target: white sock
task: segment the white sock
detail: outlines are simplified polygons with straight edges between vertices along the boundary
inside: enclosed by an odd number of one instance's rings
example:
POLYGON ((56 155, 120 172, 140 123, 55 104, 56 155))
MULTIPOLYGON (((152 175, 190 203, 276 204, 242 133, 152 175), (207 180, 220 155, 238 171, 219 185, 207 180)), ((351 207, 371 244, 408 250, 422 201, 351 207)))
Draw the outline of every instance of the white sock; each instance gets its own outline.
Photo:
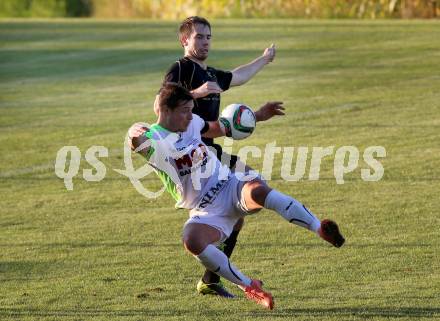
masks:
POLYGON ((274 189, 266 196, 264 207, 275 211, 288 221, 297 225, 308 229, 312 231, 317 232, 321 224, 319 219, 302 204, 295 199, 278 191, 274 189))
POLYGON ((199 255, 195 256, 207 269, 236 284, 239 286, 249 286, 251 283, 251 279, 244 275, 233 265, 229 261, 228 257, 221 251, 213 245, 209 244, 199 255))

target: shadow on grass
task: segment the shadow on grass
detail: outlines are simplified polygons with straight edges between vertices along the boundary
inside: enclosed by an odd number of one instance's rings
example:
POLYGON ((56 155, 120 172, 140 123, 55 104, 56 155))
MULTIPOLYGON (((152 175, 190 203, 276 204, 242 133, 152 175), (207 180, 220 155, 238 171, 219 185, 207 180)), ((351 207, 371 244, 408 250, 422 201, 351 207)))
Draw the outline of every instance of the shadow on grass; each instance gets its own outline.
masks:
MULTIPOLYGON (((359 316, 368 318, 375 317, 391 317, 395 318, 412 317, 414 318, 440 316, 440 308, 402 307, 401 308, 395 307, 367 307, 363 308, 359 307, 342 307, 340 308, 329 308, 307 309, 280 309, 279 311, 275 310, 273 313, 272 317, 303 316, 317 317, 330 316, 336 317, 359 316)), ((267 316, 267 313, 259 312, 248 314, 256 317, 257 316, 267 316)))
POLYGON ((24 261, 0 261, 0 281, 6 281, 21 280, 23 281, 28 280, 32 276, 38 276, 38 278, 44 278, 48 272, 53 266, 54 262, 24 261))
MULTIPOLYGON (((385 317, 402 318, 411 317, 415 318, 440 316, 440 308, 400 307, 369 307, 365 308, 349 307, 343 307, 341 308, 297 309, 282 309, 271 311, 271 312, 263 310, 253 312, 243 313, 245 316, 249 316, 255 318, 261 317, 265 318, 270 317, 274 318, 297 317, 301 316, 318 317, 329 316, 338 317, 357 316, 370 318, 371 317, 385 317)), ((187 316, 195 314, 193 310, 184 310, 162 311, 151 309, 138 309, 119 311, 114 311, 102 309, 76 310, 71 309, 61 310, 30 309, 8 308, 0 308, 0 316, 27 316, 54 317, 67 317, 72 316, 76 317, 113 316, 125 317, 134 316, 174 316, 187 316)))

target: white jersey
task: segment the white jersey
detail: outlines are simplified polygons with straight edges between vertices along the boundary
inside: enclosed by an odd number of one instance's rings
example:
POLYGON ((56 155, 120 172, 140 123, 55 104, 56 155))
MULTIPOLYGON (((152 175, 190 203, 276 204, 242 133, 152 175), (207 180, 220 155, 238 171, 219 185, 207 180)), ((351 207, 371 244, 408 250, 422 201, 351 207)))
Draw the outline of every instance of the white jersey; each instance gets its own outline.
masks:
POLYGON ((205 206, 211 202, 224 186, 231 176, 229 168, 221 163, 216 156, 201 140, 201 132, 206 122, 198 116, 193 113, 193 118, 185 132, 171 132, 157 124, 152 125, 150 129, 144 134, 150 139, 151 145, 148 155, 148 163, 156 169, 156 172, 163 182, 167 189, 176 200, 176 208, 182 208, 191 209, 205 206))

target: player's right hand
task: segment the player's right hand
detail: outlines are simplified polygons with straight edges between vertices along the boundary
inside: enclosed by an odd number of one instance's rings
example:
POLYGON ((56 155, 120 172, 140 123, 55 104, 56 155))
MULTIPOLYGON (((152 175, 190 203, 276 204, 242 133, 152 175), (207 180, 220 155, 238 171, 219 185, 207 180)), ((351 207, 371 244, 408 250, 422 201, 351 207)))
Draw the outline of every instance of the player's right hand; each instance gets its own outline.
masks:
POLYGON ((201 86, 196 89, 192 90, 191 93, 194 98, 195 99, 204 97, 214 93, 220 93, 224 91, 220 88, 220 87, 217 82, 213 81, 210 81, 206 82, 201 86))
POLYGON ((263 56, 265 59, 266 64, 272 62, 274 60, 276 52, 276 49, 274 44, 271 44, 271 46, 265 49, 263 53, 263 56))
POLYGON ((128 143, 131 149, 134 150, 142 144, 145 139, 140 139, 140 137, 142 137, 145 132, 149 130, 147 126, 147 124, 138 122, 138 123, 133 124, 128 131, 128 143))

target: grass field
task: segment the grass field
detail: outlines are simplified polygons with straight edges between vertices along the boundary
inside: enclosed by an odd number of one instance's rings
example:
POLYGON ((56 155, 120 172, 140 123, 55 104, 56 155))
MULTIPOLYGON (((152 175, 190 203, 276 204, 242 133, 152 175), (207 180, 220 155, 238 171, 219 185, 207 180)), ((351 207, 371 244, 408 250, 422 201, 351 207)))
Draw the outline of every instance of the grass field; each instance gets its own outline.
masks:
MULTIPOLYGON (((276 61, 243 87, 235 88, 223 94, 222 103, 243 102, 255 107, 268 100, 283 100, 288 112, 286 116, 258 126, 257 132, 244 142, 234 146, 235 153, 244 143, 264 148, 266 143, 276 140, 278 146, 335 147, 356 146, 362 154, 367 146, 384 146, 388 156, 380 160, 386 172, 379 182, 366 182, 361 179, 361 168, 368 168, 362 160, 356 170, 345 176, 345 184, 337 185, 333 173, 334 155, 323 159, 319 181, 309 181, 310 154, 305 178, 298 182, 286 182, 280 178, 281 155, 276 155, 271 185, 293 195, 322 217, 331 217, 339 222, 347 239, 346 247, 334 249, 304 230, 286 223, 276 214, 266 211, 248 218, 231 260, 244 272, 263 280, 276 299, 275 311, 266 311, 243 298, 229 301, 196 295, 195 286, 204 269, 184 251, 180 239, 181 228, 187 217, 186 211, 176 211, 168 194, 152 200, 138 194, 128 179, 113 170, 124 168, 122 144, 127 129, 133 122, 143 120, 153 122, 152 102, 166 68, 182 54, 175 35, 176 23, 140 21, 119 22, 86 20, 0 20, 0 191, 0 320, 372 320, 440 320, 440 218, 438 209, 440 185, 440 21, 326 21, 226 20, 213 22, 213 49, 209 61, 215 67, 231 69, 258 56, 268 44, 275 42, 278 48, 276 61), (109 149, 108 158, 101 158, 107 169, 106 177, 100 182, 85 182, 82 170, 92 168, 83 158, 73 191, 68 191, 53 171, 57 150, 66 145, 77 145, 83 156, 90 146, 101 145, 109 149)), ((143 182, 151 189, 160 187, 159 180, 148 176, 143 182)), ((257 169, 261 169, 263 159, 252 159, 251 164, 257 169)))

